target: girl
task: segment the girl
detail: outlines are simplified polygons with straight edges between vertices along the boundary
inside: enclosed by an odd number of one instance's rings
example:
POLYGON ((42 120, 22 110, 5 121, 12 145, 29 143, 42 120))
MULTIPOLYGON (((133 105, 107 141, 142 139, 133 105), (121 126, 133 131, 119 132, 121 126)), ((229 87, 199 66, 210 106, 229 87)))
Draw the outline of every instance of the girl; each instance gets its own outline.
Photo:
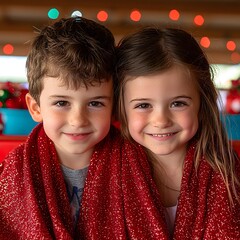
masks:
POLYGON ((125 137, 134 140, 145 148, 152 168, 152 174, 160 195, 160 201, 165 210, 163 218, 170 235, 174 239, 240 239, 239 170, 239 160, 232 149, 220 119, 220 114, 217 103, 218 94, 215 88, 209 63, 204 53, 194 38, 185 31, 178 29, 159 29, 152 27, 148 27, 122 39, 117 49, 118 59, 116 67, 116 77, 119 81, 118 92, 119 96, 118 109, 122 132, 125 137))

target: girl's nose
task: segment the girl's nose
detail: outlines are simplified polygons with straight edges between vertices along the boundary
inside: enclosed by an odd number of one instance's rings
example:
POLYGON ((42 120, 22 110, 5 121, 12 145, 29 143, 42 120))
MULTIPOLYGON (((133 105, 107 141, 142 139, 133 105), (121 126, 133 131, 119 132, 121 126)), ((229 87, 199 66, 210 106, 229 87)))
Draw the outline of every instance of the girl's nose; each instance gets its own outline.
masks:
POLYGON ((164 109, 155 109, 152 113, 152 123, 154 127, 164 128, 170 126, 171 122, 170 115, 168 111, 164 109))

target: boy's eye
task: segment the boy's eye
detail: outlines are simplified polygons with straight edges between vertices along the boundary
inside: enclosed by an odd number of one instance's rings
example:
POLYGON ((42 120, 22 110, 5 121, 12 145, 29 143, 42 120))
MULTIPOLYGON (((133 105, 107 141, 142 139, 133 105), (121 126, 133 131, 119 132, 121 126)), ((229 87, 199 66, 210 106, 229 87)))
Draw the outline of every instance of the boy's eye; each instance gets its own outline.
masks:
POLYGON ((97 101, 93 101, 89 103, 89 106, 94 107, 100 107, 105 105, 101 102, 97 101))
POLYGON ((181 101, 177 101, 172 103, 171 102, 171 107, 182 107, 187 105, 186 102, 181 101))
POLYGON ((145 109, 150 107, 150 104, 146 103, 141 103, 143 104, 139 104, 134 108, 145 109))
POLYGON ((70 104, 66 101, 59 101, 54 104, 59 107, 64 107, 69 105, 70 104))

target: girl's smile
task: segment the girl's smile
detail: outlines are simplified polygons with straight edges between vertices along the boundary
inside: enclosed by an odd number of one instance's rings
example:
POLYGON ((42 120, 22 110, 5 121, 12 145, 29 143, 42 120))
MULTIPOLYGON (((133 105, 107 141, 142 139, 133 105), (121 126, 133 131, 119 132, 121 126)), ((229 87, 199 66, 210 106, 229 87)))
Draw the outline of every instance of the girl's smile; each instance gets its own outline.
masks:
POLYGON ((189 73, 185 71, 179 66, 176 66, 165 72, 148 76, 141 76, 127 82, 124 89, 124 102, 127 118, 129 131, 133 139, 160 157, 162 155, 167 155, 173 153, 177 150, 185 151, 187 143, 195 134, 198 128, 198 113, 200 104, 199 95, 189 73))

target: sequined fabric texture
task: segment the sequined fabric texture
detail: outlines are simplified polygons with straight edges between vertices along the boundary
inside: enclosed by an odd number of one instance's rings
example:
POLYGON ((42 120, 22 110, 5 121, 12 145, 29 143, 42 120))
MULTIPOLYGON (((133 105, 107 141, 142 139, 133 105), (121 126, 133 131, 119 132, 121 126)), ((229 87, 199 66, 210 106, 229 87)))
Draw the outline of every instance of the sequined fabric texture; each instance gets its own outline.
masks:
MULTIPOLYGON (((240 206, 237 200, 234 198, 234 205, 230 206, 227 190, 224 182, 220 174, 220 173, 214 171, 204 158, 201 159, 197 172, 194 164, 194 156, 195 148, 193 144, 188 151, 185 160, 185 164, 180 194, 176 216, 174 236, 175 240, 189 239, 200 240, 204 239, 205 240, 236 240, 240 239, 240 206)), ((236 167, 239 179, 240 179, 240 172, 239 161, 236 162, 236 167)), ((240 196, 240 189, 238 189, 238 196, 240 196)))
MULTIPOLYGON (((161 198, 151 177, 151 172, 143 150, 138 146, 123 140, 116 129, 111 129, 110 133, 96 148, 91 160, 83 194, 81 210, 76 232, 74 232, 70 206, 62 173, 53 143, 46 136, 41 124, 33 130, 26 142, 7 156, 0 169, 0 240, 28 240, 51 239, 66 240, 70 239, 97 240, 165 240, 170 239, 168 234, 164 216, 164 210, 161 204, 161 198)), ((173 240, 222 240, 226 239, 233 240, 240 239, 240 206, 234 199, 234 205, 230 207, 226 188, 220 174, 215 172, 203 158, 196 172, 193 160, 195 148, 191 145, 186 156, 181 189, 178 205, 173 240)), ((236 164, 238 173, 240 174, 239 164, 236 164)))
POLYGON ((147 160, 143 151, 139 146, 135 146, 123 140, 116 129, 111 129, 109 136, 97 146, 91 160, 83 194, 80 216, 76 232, 74 232, 70 206, 62 173, 54 146, 43 130, 42 123, 33 130, 25 143, 10 153, 4 161, 0 170, 0 240, 56 239, 60 240, 77 239, 101 240, 114 239, 168 239, 168 235, 163 212, 154 183, 151 179, 151 175, 147 160))

